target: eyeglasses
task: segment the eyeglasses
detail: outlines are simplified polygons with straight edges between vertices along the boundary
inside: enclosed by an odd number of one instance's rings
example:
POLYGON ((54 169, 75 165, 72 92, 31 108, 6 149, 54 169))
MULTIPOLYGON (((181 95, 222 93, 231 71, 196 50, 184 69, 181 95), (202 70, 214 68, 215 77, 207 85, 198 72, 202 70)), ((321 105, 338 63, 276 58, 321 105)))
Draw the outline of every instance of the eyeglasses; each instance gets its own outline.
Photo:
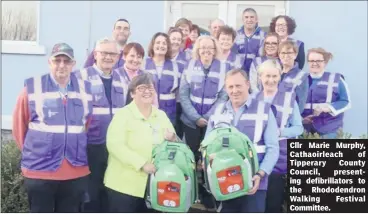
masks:
POLYGON ((115 57, 120 54, 112 52, 99 51, 95 51, 101 53, 102 56, 104 57, 108 56, 108 55, 112 57, 115 57))
POLYGON ((66 60, 58 59, 53 59, 52 62, 57 65, 60 65, 62 63, 65 65, 72 65, 74 61, 75 60, 70 59, 66 60))
POLYGON ((314 63, 319 64, 325 61, 323 60, 308 60, 309 63, 313 64, 314 63))
POLYGON ((296 53, 294 52, 282 52, 279 54, 284 56, 287 55, 291 55, 296 53))
POLYGON ((278 45, 278 43, 276 42, 265 42, 265 45, 274 46, 278 45))
POLYGON ((215 48, 213 47, 200 47, 199 50, 206 51, 211 51, 211 52, 215 50, 215 48))
POLYGON ((276 27, 282 28, 280 27, 284 28, 287 27, 287 24, 276 24, 276 27))
POLYGON ((137 89, 139 92, 145 92, 147 89, 151 92, 155 90, 153 86, 147 86, 141 85, 143 86, 138 86, 137 89))

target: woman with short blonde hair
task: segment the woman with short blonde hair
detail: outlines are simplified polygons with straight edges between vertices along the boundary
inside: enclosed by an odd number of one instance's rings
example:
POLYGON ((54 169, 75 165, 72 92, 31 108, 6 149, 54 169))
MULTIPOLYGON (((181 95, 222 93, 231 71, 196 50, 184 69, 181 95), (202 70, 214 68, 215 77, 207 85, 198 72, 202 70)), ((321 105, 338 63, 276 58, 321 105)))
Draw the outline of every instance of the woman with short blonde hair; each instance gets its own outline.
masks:
POLYGON ((256 99, 271 104, 274 111, 278 127, 279 147, 280 148, 278 161, 269 177, 266 201, 266 212, 281 212, 281 208, 285 198, 284 188, 286 184, 284 180, 284 177, 287 172, 287 139, 291 139, 295 138, 303 133, 303 129, 302 120, 296 100, 296 96, 294 92, 284 91, 278 88, 278 85, 281 79, 282 68, 275 58, 274 60, 267 60, 260 64, 258 68, 259 75, 262 86, 262 90, 255 94, 256 99))

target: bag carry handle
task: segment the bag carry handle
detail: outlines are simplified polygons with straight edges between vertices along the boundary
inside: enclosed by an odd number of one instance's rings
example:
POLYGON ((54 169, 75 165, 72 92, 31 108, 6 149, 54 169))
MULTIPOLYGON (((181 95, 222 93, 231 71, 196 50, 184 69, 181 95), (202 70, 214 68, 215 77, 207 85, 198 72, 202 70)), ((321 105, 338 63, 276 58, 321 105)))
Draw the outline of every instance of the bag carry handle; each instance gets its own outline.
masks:
POLYGON ((173 151, 169 153, 168 159, 170 160, 174 160, 176 155, 176 151, 173 151))
POLYGON ((222 146, 226 148, 230 147, 229 146, 229 137, 223 137, 222 142, 222 146))

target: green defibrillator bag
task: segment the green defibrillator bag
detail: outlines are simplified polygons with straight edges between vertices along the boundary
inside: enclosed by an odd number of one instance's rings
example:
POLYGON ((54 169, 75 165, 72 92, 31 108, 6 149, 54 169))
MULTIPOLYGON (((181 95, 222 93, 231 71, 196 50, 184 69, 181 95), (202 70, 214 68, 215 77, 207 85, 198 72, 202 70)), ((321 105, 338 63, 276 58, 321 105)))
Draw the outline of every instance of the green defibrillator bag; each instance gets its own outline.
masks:
POLYGON ((223 201, 236 198, 247 194, 248 192, 253 186, 252 178, 259 169, 257 152, 254 145, 250 139, 244 134, 239 131, 234 127, 228 124, 222 124, 222 126, 215 126, 213 130, 209 133, 201 143, 201 150, 204 164, 205 186, 208 191, 211 192, 217 201, 223 201))
POLYGON ((157 170, 155 174, 151 174, 149 177, 146 194, 146 203, 148 207, 163 212, 188 212, 189 208, 194 204, 197 199, 198 193, 197 195, 198 189, 194 154, 187 145, 182 142, 173 142, 165 141, 153 149, 153 163, 157 170))

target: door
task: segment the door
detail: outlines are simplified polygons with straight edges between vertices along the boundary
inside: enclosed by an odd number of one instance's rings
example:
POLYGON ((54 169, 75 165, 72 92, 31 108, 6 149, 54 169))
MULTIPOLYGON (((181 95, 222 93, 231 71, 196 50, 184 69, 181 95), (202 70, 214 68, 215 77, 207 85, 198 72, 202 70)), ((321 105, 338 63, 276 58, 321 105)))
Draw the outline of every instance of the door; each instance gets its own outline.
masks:
POLYGON ((236 28, 236 30, 240 28, 243 24, 242 19, 242 14, 245 8, 253 8, 257 12, 258 18, 258 24, 263 30, 267 32, 271 21, 273 17, 280 15, 285 15, 286 1, 228 1, 228 16, 227 20, 229 25, 236 28))
POLYGON ((170 26, 174 26, 177 20, 183 17, 189 19, 192 23, 197 25, 201 28, 201 32, 205 34, 209 34, 209 27, 210 21, 215 20, 213 19, 219 18, 227 22, 227 18, 228 2, 226 1, 170 1, 170 11, 171 19, 168 20, 166 28, 167 30, 170 26))

